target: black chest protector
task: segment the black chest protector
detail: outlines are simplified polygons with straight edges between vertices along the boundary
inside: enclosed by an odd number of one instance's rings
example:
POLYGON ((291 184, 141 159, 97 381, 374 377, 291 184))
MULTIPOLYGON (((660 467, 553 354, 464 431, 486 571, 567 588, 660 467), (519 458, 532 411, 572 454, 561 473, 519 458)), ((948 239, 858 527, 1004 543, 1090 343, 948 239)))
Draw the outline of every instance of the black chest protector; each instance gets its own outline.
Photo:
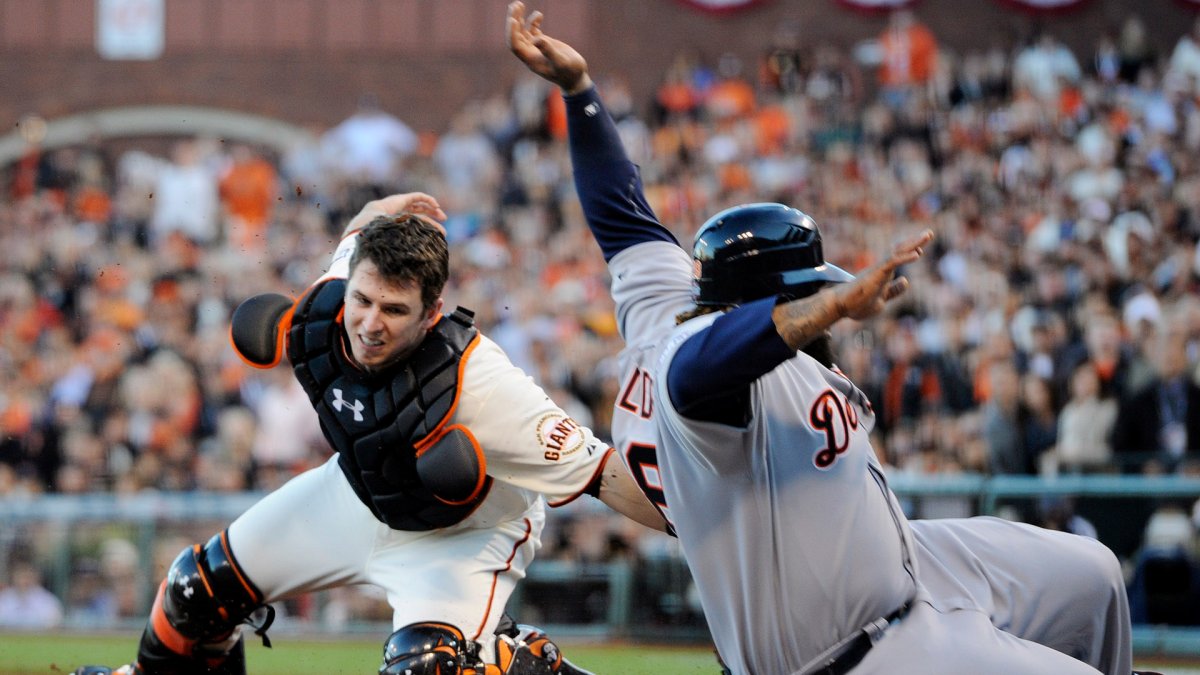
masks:
POLYGON ((286 351, 296 376, 319 415, 321 426, 332 447, 340 453, 339 464, 357 495, 379 520, 397 530, 421 531, 445 527, 461 522, 483 501, 491 485, 482 452, 468 430, 458 425, 446 426, 460 393, 460 367, 478 337, 471 312, 461 308, 441 318, 409 359, 376 373, 365 372, 351 361, 344 346, 341 313, 344 305, 345 279, 332 279, 314 286, 296 305, 288 336, 286 351))

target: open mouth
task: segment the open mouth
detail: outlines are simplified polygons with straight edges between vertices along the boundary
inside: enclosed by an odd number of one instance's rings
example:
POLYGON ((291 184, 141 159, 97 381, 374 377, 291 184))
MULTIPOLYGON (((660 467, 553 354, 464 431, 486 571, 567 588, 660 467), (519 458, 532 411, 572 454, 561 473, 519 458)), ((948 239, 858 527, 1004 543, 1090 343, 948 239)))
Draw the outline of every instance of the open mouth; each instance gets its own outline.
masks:
POLYGON ((372 350, 380 348, 384 345, 384 341, 381 339, 372 339, 360 334, 358 338, 361 345, 368 350, 372 350))

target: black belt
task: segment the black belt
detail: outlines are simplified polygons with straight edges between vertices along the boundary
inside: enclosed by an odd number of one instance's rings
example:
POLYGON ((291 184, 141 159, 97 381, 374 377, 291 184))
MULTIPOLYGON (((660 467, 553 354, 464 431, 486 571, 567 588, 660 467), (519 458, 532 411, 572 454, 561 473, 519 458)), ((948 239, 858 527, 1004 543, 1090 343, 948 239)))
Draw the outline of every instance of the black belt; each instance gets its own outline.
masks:
MULTIPOLYGON (((861 630, 857 636, 847 644, 844 650, 820 669, 812 672, 812 675, 843 675, 849 672, 858 665, 872 648, 878 633, 869 627, 861 630)), ((886 616, 882 617, 883 627, 889 625, 905 616, 911 608, 912 601, 906 603, 893 612, 886 616)))

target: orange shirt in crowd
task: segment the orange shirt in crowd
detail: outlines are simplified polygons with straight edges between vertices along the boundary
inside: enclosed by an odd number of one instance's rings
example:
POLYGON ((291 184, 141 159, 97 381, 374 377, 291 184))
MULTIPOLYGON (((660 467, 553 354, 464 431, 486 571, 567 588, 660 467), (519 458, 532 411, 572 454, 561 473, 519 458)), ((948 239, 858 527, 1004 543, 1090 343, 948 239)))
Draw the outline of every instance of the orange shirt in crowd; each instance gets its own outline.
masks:
POLYGON ((252 157, 235 163, 221 179, 219 186, 222 202, 231 219, 230 236, 233 242, 242 246, 254 245, 260 247, 265 245, 265 232, 273 211, 274 203, 277 197, 277 174, 271 163, 259 157, 252 157))
POLYGON ((884 86, 895 87, 926 83, 932 76, 936 65, 937 49, 936 41, 931 31, 923 25, 914 23, 903 29, 889 29, 885 31, 880 40, 883 58, 879 74, 880 81, 884 86))
POLYGON ((718 118, 743 117, 754 111, 756 104, 755 94, 751 85, 745 80, 738 78, 727 78, 718 82, 709 90, 705 104, 710 113, 718 118))
POLYGON ((788 147, 791 135, 791 122, 786 110, 780 105, 770 105, 759 110, 754 119, 757 150, 760 155, 773 156, 780 154, 788 147))
POLYGON ((547 96, 546 105, 546 123, 547 131, 551 137, 557 140, 565 140, 567 136, 567 128, 566 107, 561 95, 556 89, 547 96))

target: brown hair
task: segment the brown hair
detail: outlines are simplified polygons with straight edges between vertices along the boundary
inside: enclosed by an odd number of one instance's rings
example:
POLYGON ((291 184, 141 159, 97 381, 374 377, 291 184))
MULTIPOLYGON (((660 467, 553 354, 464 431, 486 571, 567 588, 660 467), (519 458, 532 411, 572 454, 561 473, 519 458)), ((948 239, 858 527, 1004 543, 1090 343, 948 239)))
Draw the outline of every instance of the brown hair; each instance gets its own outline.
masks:
POLYGON ((422 302, 426 309, 432 306, 441 295, 449 275, 449 257, 447 241, 440 230, 422 217, 412 214, 401 214, 394 216, 381 216, 374 219, 359 233, 355 251, 350 260, 349 267, 351 275, 361 260, 373 261, 383 279, 393 283, 415 283, 420 287, 422 302))

